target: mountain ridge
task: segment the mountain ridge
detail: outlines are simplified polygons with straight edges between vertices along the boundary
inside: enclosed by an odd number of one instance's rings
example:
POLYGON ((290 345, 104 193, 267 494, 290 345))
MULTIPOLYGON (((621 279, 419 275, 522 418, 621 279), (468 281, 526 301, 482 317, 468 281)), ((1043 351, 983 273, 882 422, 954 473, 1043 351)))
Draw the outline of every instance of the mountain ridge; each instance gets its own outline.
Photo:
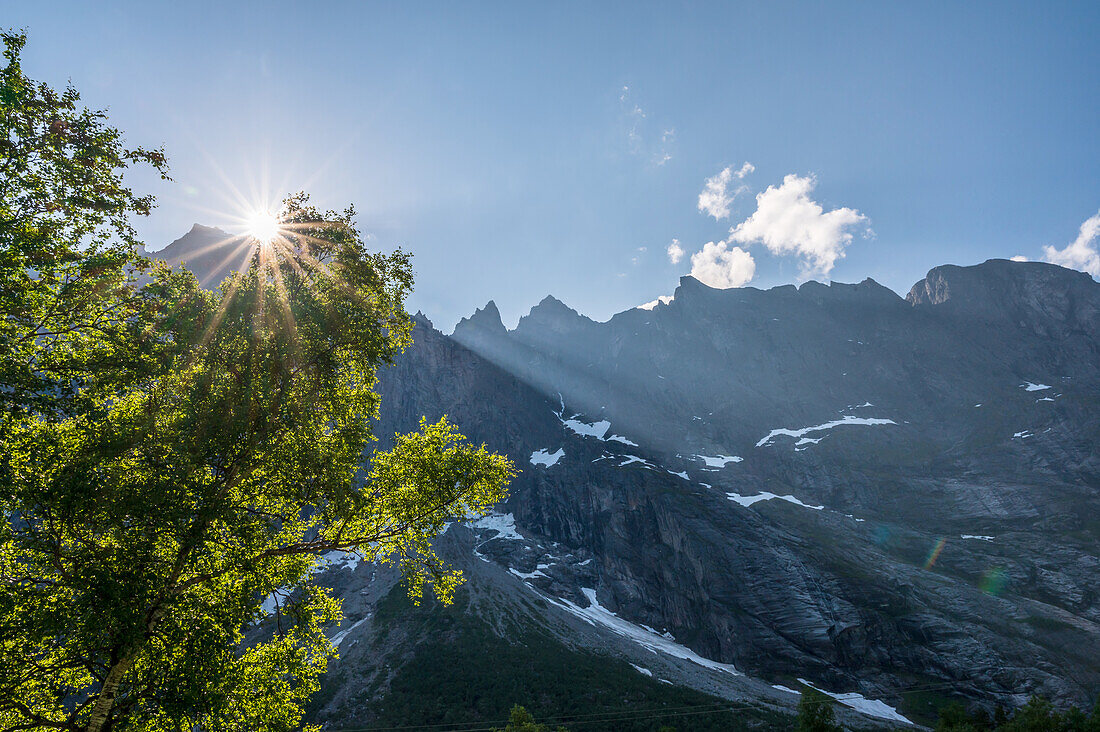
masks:
MULTIPOLYGON (((627 659, 651 627, 708 662, 732 665, 752 679, 789 687, 800 677, 836 691, 861 693, 917 720, 935 718, 935 709, 909 691, 927 686, 972 704, 1017 706, 1036 691, 1063 702, 1089 703, 1100 683, 1100 598, 1093 585, 1100 566, 1100 430, 1100 283, 1050 264, 991 261, 969 267, 937 266, 904 298, 873 281, 717 290, 684 276, 669 302, 595 322, 550 296, 509 331, 491 300, 445 336, 418 313, 412 348, 379 375, 381 440, 446 413, 471 439, 510 456, 521 469, 508 500, 490 522, 468 525, 475 542, 444 542, 457 566, 491 564, 501 571, 476 574, 484 593, 528 598, 531 615, 556 628, 558 610, 632 626, 626 637, 601 625, 601 651, 627 659)), ((361 564, 337 585, 357 623, 363 616, 375 570, 361 564)), ((765 693, 711 673, 678 676, 676 682, 736 699, 765 693)), ((358 656, 326 681, 348 691, 387 662, 358 656)), ((469 610, 493 629, 504 627, 488 604, 469 610)), ((347 637, 373 644, 380 636, 367 623, 347 637)), ((415 645, 416 629, 400 631, 415 645)))

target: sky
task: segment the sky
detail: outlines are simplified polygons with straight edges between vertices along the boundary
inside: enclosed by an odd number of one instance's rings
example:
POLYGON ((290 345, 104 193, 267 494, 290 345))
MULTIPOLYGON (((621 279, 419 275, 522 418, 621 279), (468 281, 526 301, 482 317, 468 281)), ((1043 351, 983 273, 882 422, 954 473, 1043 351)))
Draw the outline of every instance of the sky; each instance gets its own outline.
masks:
POLYGON ((0 24, 29 33, 22 65, 31 77, 60 86, 71 80, 89 107, 104 108, 132 145, 163 146, 170 158, 172 183, 138 171, 130 177, 136 191, 156 193, 160 206, 137 226, 150 249, 159 249, 198 224, 228 227, 247 207, 271 205, 288 193, 305 189, 322 208, 356 207, 361 230, 378 249, 412 251, 417 284, 408 308, 422 311, 444 330, 493 298, 509 328, 547 293, 598 320, 670 293, 689 272, 713 286, 768 286, 812 280, 854 282, 870 277, 904 295, 931 267, 1019 256, 1100 272, 1100 2, 876 3, 503 2, 499 3, 223 2, 4 3, 0 24))

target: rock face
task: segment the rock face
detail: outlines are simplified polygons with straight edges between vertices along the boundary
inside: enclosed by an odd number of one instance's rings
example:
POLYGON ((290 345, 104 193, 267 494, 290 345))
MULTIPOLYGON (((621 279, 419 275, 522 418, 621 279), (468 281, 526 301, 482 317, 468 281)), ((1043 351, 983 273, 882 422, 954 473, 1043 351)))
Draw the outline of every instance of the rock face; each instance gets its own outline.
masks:
POLYGON ((208 227, 196 223, 188 233, 152 255, 174 266, 185 265, 205 287, 214 288, 232 272, 246 267, 254 251, 246 236, 234 236, 214 227, 208 227))
MULTIPOLYGON (((598 324, 548 296, 509 332, 491 301, 445 336, 419 315, 412 348, 380 377, 382 438, 445 414, 471 439, 508 454, 522 471, 498 517, 442 542, 441 548, 486 596, 522 597, 523 610, 573 646, 595 645, 630 659, 630 648, 682 666, 665 677, 729 698, 764 698, 801 677, 831 691, 862 693, 919 720, 931 695, 1012 706, 1039 692, 1063 703, 1090 703, 1100 688, 1100 286, 1080 273, 1045 264, 992 261, 975 267, 936 267, 903 299, 875 282, 715 290, 685 276, 670 302, 624 312, 598 324), (649 634, 674 637, 675 648, 649 649, 649 634), (729 664, 746 676, 737 677, 709 664, 729 664)), ((398 658, 350 654, 331 676, 330 703, 316 719, 337 719, 358 678, 381 679, 398 658)), ((376 597, 373 569, 363 566, 334 585, 357 614, 363 597, 376 597)), ((347 638, 368 641, 380 632, 366 622, 347 638)), ((472 605, 492 628, 502 627, 486 603, 472 605)), ((401 637, 415 644, 415 627, 401 637)))
POLYGON ((937 267, 903 300, 871 280, 854 285, 808 283, 799 288, 715 290, 685 277, 670 303, 619 314, 597 324, 546 300, 512 332, 458 326, 451 338, 529 384, 569 420, 604 421, 638 448, 582 436, 552 468, 536 468, 535 483, 519 486, 513 501, 517 523, 574 546, 587 546, 601 558, 600 602, 648 625, 669 628, 700 653, 762 676, 800 673, 902 702, 906 687, 941 684, 973 698, 1010 704, 1032 691, 1084 702, 1100 684, 1100 611, 1095 594, 1100 529, 1093 518, 1100 503, 1100 286, 1087 276, 1047 264, 991 261, 977 267, 937 267), (818 511, 784 500, 751 500, 766 495, 790 496, 818 511))

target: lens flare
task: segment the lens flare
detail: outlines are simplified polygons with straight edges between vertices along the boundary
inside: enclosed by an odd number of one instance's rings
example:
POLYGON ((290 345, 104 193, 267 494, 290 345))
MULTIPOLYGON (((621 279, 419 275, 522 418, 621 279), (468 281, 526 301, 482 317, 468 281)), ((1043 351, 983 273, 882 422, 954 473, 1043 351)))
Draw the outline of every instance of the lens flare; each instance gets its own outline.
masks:
POLYGON ((979 584, 980 589, 990 595, 997 596, 1003 592, 1008 583, 1008 577, 1005 571, 999 567, 993 567, 985 572, 979 584))
POLYGON ((945 538, 940 538, 934 545, 927 558, 924 567, 926 570, 932 568, 940 555, 945 546, 946 542, 945 538))

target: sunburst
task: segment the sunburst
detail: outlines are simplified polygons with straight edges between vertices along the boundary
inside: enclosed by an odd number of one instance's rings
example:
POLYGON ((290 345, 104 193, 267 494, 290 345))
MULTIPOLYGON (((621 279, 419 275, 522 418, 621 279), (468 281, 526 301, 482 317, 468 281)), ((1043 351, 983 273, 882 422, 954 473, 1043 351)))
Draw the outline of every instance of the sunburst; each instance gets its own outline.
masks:
POLYGON ((278 217, 269 210, 259 209, 246 215, 245 220, 246 234, 263 244, 269 245, 280 235, 281 223, 278 217))

